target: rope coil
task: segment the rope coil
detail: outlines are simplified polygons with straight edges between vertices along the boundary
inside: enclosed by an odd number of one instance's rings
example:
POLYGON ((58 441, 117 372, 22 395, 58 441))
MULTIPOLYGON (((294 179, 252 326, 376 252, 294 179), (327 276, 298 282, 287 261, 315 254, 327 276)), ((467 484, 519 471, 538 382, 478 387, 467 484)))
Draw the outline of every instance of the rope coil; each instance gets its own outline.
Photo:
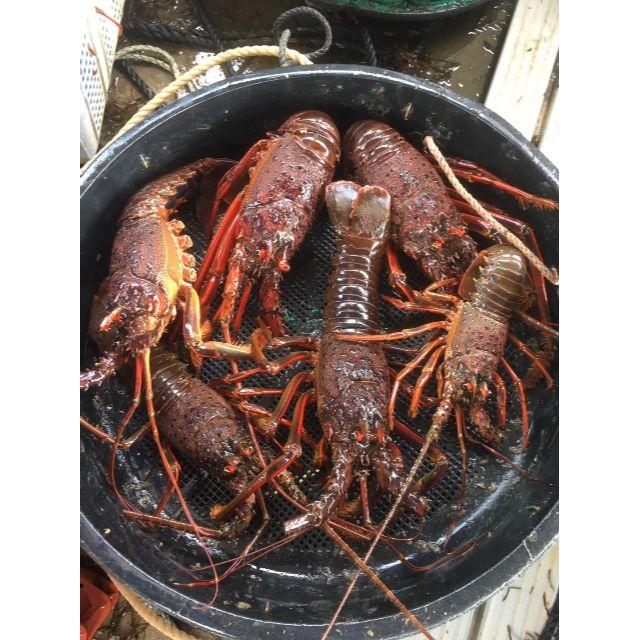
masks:
MULTIPOLYGON (((127 61, 140 62, 156 66, 166 71, 174 77, 174 79, 180 77, 180 71, 177 64, 173 56, 163 49, 152 45, 133 45, 119 50, 116 54, 115 61, 127 61)), ((191 82, 187 84, 188 91, 193 91, 197 88, 191 82)), ((175 92, 180 98, 187 92, 179 90, 175 92)))
POLYGON ((559 274, 555 268, 550 269, 516 236, 493 217, 466 189, 460 182, 456 176, 434 140, 431 136, 426 136, 423 141, 435 159, 452 186, 455 190, 489 226, 506 239, 510 243, 522 252, 532 265, 551 283, 555 285, 559 285, 559 274))
MULTIPOLYGON (((159 92, 130 118, 114 137, 109 144, 143 120, 154 111, 168 101, 176 91, 187 85, 193 80, 213 67, 230 61, 236 58, 244 58, 262 56, 279 57, 279 47, 270 45, 260 45, 258 46, 247 46, 230 49, 220 53, 197 65, 187 72, 181 75, 159 92)), ((311 60, 306 56, 294 50, 286 49, 285 54, 288 59, 300 65, 308 65, 312 64, 311 60)))
POLYGON ((306 54, 307 58, 311 60, 315 59, 323 55, 330 49, 333 39, 332 29, 328 21, 324 15, 315 9, 307 6, 298 6, 284 12, 275 20, 273 27, 273 34, 278 44, 280 52, 279 57, 281 66, 287 66, 292 63, 286 59, 285 52, 288 41, 292 34, 290 29, 281 30, 286 21, 293 17, 300 16, 310 16, 320 23, 324 32, 325 38, 321 47, 316 50, 306 54))

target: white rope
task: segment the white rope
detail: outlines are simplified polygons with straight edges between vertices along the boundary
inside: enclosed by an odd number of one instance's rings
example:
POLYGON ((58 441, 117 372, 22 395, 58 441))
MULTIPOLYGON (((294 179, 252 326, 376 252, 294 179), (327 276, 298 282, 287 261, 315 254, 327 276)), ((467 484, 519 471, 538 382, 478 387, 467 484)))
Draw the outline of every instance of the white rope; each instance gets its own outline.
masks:
MULTIPOLYGON (((224 51, 195 66, 189 71, 181 75, 162 90, 152 99, 134 114, 110 142, 114 140, 143 120, 151 113, 168 101, 176 90, 180 89, 197 77, 213 67, 238 58, 262 56, 279 57, 279 46, 260 45, 258 46, 245 46, 224 51)), ((288 59, 300 65, 309 65, 313 64, 306 56, 294 50, 287 49, 285 54, 288 59)))
POLYGON ((198 640, 196 637, 179 629, 171 622, 165 619, 159 614, 149 605, 137 596, 133 591, 117 580, 111 575, 108 576, 116 587, 138 615, 142 618, 153 628, 171 640, 198 640))
POLYGON ((466 189, 459 181, 445 158, 431 136, 424 137, 424 143, 436 160, 454 189, 490 227, 506 239, 510 243, 521 251, 534 267, 550 282, 555 285, 559 285, 559 274, 555 268, 550 269, 516 236, 493 217, 466 189))

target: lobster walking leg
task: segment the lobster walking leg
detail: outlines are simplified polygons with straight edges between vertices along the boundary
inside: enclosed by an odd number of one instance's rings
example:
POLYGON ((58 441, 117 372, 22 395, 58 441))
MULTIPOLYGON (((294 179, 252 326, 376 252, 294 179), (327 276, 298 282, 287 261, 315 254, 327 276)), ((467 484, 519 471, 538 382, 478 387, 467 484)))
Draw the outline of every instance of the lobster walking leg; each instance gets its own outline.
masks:
POLYGON ((225 519, 235 508, 249 496, 275 477, 301 455, 301 435, 305 409, 310 396, 310 392, 305 392, 298 401, 289 435, 283 454, 268 464, 264 470, 239 494, 235 498, 216 513, 215 519, 220 521, 225 519))
POLYGON ((256 421, 256 426, 265 436, 274 434, 280 422, 286 413, 294 396, 302 384, 310 380, 310 373, 306 372, 299 372, 293 376, 286 386, 276 407, 268 418, 261 418, 256 421))
POLYGON ((437 365, 442 358, 444 358, 446 346, 441 346, 432 353, 428 361, 424 365, 415 385, 414 393, 412 397, 408 412, 408 415, 412 418, 416 418, 419 408, 419 403, 424 387, 431 378, 437 365))
POLYGON ((336 510, 346 495, 352 480, 353 461, 333 447, 332 451, 330 472, 325 482, 323 494, 313 503, 313 511, 309 510, 303 514, 285 522, 284 529, 286 535, 302 533, 317 526, 336 510))
POLYGON ((522 423, 522 444, 523 448, 527 446, 529 434, 529 423, 527 406, 526 401, 526 393, 522 381, 512 368, 504 357, 502 357, 501 362, 513 382, 516 386, 518 393, 521 407, 522 423))
POLYGON ((115 475, 116 454, 125 430, 140 403, 142 391, 143 369, 141 358, 136 358, 135 369, 134 389, 132 402, 120 425, 113 444, 109 461, 108 472, 109 483, 120 501, 124 506, 134 509, 136 508, 120 493, 116 480, 115 475))
POLYGON ((280 314, 280 287, 282 280, 282 271, 277 270, 266 274, 263 279, 260 291, 260 296, 264 310, 267 323, 271 331, 274 336, 282 336, 285 332, 280 314))
POLYGON ((198 272, 194 287, 201 295, 201 306, 208 305, 224 273, 225 264, 236 237, 240 206, 242 202, 242 194, 240 194, 234 200, 225 213, 216 233, 210 242, 198 272), (206 288, 202 288, 206 282, 206 288))
MULTIPOLYGON (((170 498, 175 493, 171 482, 167 482, 166 486, 156 508, 154 515, 156 516, 160 516, 170 498)), ((170 448, 166 448, 167 456, 170 460, 170 465, 176 481, 179 481, 181 469, 181 466, 170 448)))
POLYGON ((245 154, 241 160, 228 170, 222 178, 219 183, 215 201, 213 205, 208 223, 205 228, 206 236, 210 237, 213 231, 214 223, 223 200, 228 193, 242 176, 246 174, 248 170, 255 161, 257 157, 265 148, 268 143, 268 140, 260 140, 251 147, 245 154))
POLYGON ((389 273, 389 280, 390 284, 410 301, 413 301, 412 293, 407 284, 407 276, 401 268, 398 259, 397 252, 390 242, 388 242, 386 248, 386 254, 389 273))
MULTIPOLYGON (((503 191, 511 195, 520 203, 523 208, 530 206, 540 209, 557 210, 558 204, 552 200, 533 195, 506 182, 474 162, 458 158, 447 158, 447 161, 451 167, 456 177, 460 178, 469 182, 474 182, 491 186, 499 191, 503 191)), ((434 163, 438 168, 438 164, 434 163)))
POLYGON ((199 356, 207 357, 218 356, 222 355, 233 358, 248 358, 252 357, 251 350, 249 346, 213 341, 203 342, 200 323, 200 306, 197 294, 191 286, 188 285, 182 288, 185 301, 184 334, 185 342, 190 351, 199 356))

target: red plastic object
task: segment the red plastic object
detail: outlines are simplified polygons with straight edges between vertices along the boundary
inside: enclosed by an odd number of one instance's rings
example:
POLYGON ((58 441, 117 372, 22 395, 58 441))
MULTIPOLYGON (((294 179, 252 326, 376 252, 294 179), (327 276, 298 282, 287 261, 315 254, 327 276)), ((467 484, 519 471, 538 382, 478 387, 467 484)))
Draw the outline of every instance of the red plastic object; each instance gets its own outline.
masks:
POLYGON ((108 578, 81 567, 80 572, 80 640, 91 640, 96 632, 100 628, 115 606, 119 597, 119 592, 108 578))

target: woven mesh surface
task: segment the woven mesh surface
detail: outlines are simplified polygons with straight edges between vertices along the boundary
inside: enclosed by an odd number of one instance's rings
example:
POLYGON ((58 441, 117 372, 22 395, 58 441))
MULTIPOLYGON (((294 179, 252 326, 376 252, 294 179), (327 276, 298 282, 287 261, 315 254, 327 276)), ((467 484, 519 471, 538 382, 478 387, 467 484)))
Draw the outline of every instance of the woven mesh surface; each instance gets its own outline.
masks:
MULTIPOLYGON (((285 275, 282 293, 283 317, 291 335, 318 335, 322 330, 322 308, 335 245, 335 236, 323 209, 297 255, 293 258, 290 271, 285 275)), ((148 513, 154 510, 165 486, 160 462, 151 438, 146 438, 130 450, 118 454, 117 478, 126 498, 148 513)), ((212 526, 208 512, 213 504, 228 502, 233 496, 217 479, 183 460, 179 482, 196 518, 205 526, 212 526)), ((460 491, 461 468, 460 450, 453 421, 439 444, 449 460, 450 468, 430 493, 431 515, 444 509, 452 511, 460 491)), ((113 432, 118 419, 126 410, 129 398, 125 374, 94 392, 90 402, 84 401, 85 416, 113 432)), ((282 538, 282 522, 300 512, 270 488, 264 491, 271 521, 262 536, 261 545, 282 538)), ((313 452, 305 445, 303 455, 291 469, 299 486, 311 501, 321 493, 325 472, 314 469, 311 463, 313 452)), ((289 549, 308 554, 309 560, 321 553, 335 554, 335 545, 321 530, 305 534, 290 544, 289 549)), ((383 329, 394 330, 427 322, 430 316, 415 313, 407 314, 381 301, 380 319, 383 329)), ((195 241, 191 252, 200 262, 207 247, 191 206, 186 204, 179 216, 187 225, 185 232, 195 241)), ((243 383, 248 387, 283 388, 288 380, 305 366, 295 365, 276 376, 255 375, 243 383)), ((517 394, 505 375, 509 394, 507 431, 511 444, 518 442, 521 423, 517 394)), ((408 398, 400 394, 397 417, 418 433, 424 434, 430 423, 431 409, 422 411, 415 421, 407 417, 408 398)), ((255 286, 248 303, 239 337, 240 341, 246 339, 256 327, 255 318, 261 313, 255 286)), ((412 535, 419 531, 420 519, 412 512, 404 511, 389 529, 391 535, 412 535)), ((238 554, 262 521, 257 512, 250 529, 237 541, 212 545, 230 557, 238 554)), ((478 471, 492 456, 477 448, 469 447, 467 483, 473 486, 478 471)), ((171 545, 183 545, 188 535, 171 530, 163 531, 157 529, 148 533, 163 540, 164 553, 169 553, 171 545)), ((230 372, 230 367, 225 361, 208 359, 202 369, 202 379, 208 381, 230 372)), ((313 405, 309 405, 304 427, 317 442, 322 432, 313 405)), ((394 435, 394 439, 402 451, 407 470, 417 455, 417 448, 394 435)), ((392 503, 384 495, 375 504, 372 511, 374 521, 381 521, 392 503)), ((410 260, 400 259, 410 279, 415 286, 424 285, 423 279, 410 260)), ((507 356, 519 372, 524 373, 528 364, 514 348, 507 347, 507 356)), ((526 328, 516 324, 514 331, 535 350, 536 342, 526 328)), ((164 512, 168 517, 181 518, 178 499, 172 498, 164 512)), ((131 433, 146 421, 145 409, 139 409, 127 431, 131 433)), ((425 336, 420 336, 396 344, 412 349, 424 344, 425 336)), ((276 551, 259 561, 275 566, 282 562, 281 551, 276 551)), ((277 399, 267 397, 253 401, 269 408, 274 407, 277 399)), ((385 277, 383 281, 383 293, 394 295, 385 277)), ((434 465, 426 460, 420 474, 427 473, 434 465)), ((494 402, 489 398, 489 415, 495 419, 494 402)), ((392 354, 389 359, 401 363, 409 359, 392 354)), ((286 439, 286 429, 280 427, 279 436, 281 443, 286 439)), ((427 395, 436 395, 432 384, 426 391, 427 395)), ((507 456, 513 455, 505 446, 500 449, 507 456)), ((357 496, 355 482, 350 497, 357 496)), ((108 458, 108 450, 105 446, 105 465, 108 458)), ((533 389, 532 398, 541 392, 533 389)), ((90 345, 89 352, 98 353, 90 345)), ((286 352, 270 352, 277 356, 286 352)))

